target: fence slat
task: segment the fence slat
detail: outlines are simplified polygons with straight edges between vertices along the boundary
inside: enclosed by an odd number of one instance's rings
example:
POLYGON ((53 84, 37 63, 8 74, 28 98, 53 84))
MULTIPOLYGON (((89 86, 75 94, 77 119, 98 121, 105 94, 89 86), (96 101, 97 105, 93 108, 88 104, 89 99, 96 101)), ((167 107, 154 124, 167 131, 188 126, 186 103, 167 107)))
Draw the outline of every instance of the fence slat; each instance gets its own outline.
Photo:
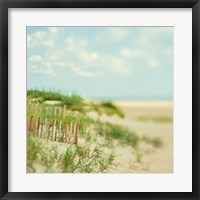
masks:
POLYGON ((62 142, 63 135, 62 132, 62 120, 61 122, 60 120, 59 125, 58 138, 59 142, 62 142))
POLYGON ((37 137, 39 137, 39 133, 40 123, 40 117, 38 117, 37 132, 37 137))
POLYGON ((44 125, 45 130, 44 135, 44 139, 46 139, 48 135, 48 122, 46 117, 45 119, 45 127, 44 125))
POLYGON ((51 140, 53 140, 54 127, 54 119, 52 122, 52 127, 51 140))
POLYGON ((40 137, 43 138, 43 131, 45 124, 44 117, 42 120, 41 126, 41 130, 40 137))
POLYGON ((28 131, 32 131, 30 132, 34 131, 32 130, 33 128, 32 129, 33 123, 33 116, 31 116, 30 121, 27 123, 29 123, 28 126, 28 131))
POLYGON ((78 143, 78 122, 77 120, 74 124, 74 144, 77 145, 78 143))

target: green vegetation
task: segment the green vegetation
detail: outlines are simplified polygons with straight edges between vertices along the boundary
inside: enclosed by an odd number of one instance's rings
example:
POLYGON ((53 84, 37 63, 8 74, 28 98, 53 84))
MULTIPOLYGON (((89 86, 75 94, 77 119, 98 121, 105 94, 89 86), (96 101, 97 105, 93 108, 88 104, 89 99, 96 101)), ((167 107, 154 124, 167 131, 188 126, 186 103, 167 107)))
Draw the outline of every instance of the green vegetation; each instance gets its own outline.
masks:
POLYGON ((53 144, 55 145, 51 145, 50 148, 48 145, 45 149, 43 146, 41 153, 40 152, 41 158, 42 163, 46 166, 46 172, 48 172, 56 161, 58 157, 58 152, 57 145, 53 144))
POLYGON ((135 132, 131 132, 125 128, 118 125, 114 125, 109 123, 104 123, 98 122, 96 126, 96 130, 98 134, 105 136, 107 139, 112 140, 110 139, 115 139, 119 140, 121 144, 127 144, 133 146, 131 147, 135 147, 138 144, 139 138, 135 132))
POLYGON ((79 96, 74 94, 70 96, 62 94, 63 93, 52 91, 44 91, 38 90, 34 89, 36 90, 29 90, 27 91, 28 101, 30 101, 34 103, 38 103, 44 106, 45 107, 50 107, 61 106, 66 105, 68 110, 69 109, 72 111, 78 111, 85 114, 88 111, 95 111, 101 115, 103 113, 107 114, 108 116, 115 115, 115 114, 122 118, 124 117, 124 114, 121 109, 114 105, 111 101, 107 101, 95 104, 96 103, 86 103, 83 98, 79 96), (53 105, 45 104, 45 101, 59 101, 61 102, 53 105))
POLYGON ((169 123, 173 122, 173 117, 167 116, 140 116, 142 117, 138 117, 137 120, 140 121, 144 122, 151 121, 157 122, 160 123, 169 123))
POLYGON ((30 134, 28 136, 28 155, 27 159, 28 163, 28 172, 35 172, 34 163, 33 161, 38 161, 36 162, 45 168, 45 173, 50 172, 59 171, 63 173, 82 173, 103 172, 108 171, 109 167, 113 165, 113 162, 115 157, 113 152, 107 156, 106 156, 98 145, 93 149, 89 146, 81 146, 67 145, 64 153, 58 152, 57 144, 51 144, 51 142, 47 142, 45 143, 30 134))
POLYGON ((91 110, 93 110, 97 112, 97 113, 101 115, 102 114, 104 113, 108 115, 109 116, 116 115, 122 118, 126 117, 125 116, 122 110, 115 105, 110 101, 102 101, 104 102, 96 103, 92 103, 90 104, 91 108, 91 110))
POLYGON ((155 147, 159 147, 163 145, 163 143, 158 137, 154 138, 146 137, 148 136, 144 136, 140 139, 143 141, 147 143, 151 144, 155 147))
MULTIPOLYGON (((27 92, 28 100, 33 101, 35 101, 39 103, 43 103, 48 100, 61 101, 60 106, 65 105, 72 110, 76 110, 78 111, 80 110, 81 112, 84 111, 84 107, 85 105, 82 98, 79 96, 74 94, 70 96, 65 95, 60 93, 61 92, 50 91, 32 90, 28 90, 27 92)), ((57 105, 58 107, 58 104, 57 105)))
POLYGON ((35 172, 35 170, 33 166, 34 161, 38 158, 39 158, 40 153, 42 148, 42 142, 38 139, 37 138, 33 139, 33 135, 32 137, 31 134, 28 134, 27 139, 27 166, 29 171, 31 172, 35 172))
POLYGON ((124 114, 121 109, 120 109, 110 101, 106 101, 99 104, 101 110, 102 109, 104 113, 106 113, 108 116, 116 114, 117 115, 122 118, 124 118, 124 114))
POLYGON ((106 146, 111 147, 113 147, 113 139, 119 140, 120 144, 126 144, 132 146, 135 150, 138 148, 138 144, 142 141, 146 143, 147 144, 151 144, 154 148, 160 147, 164 144, 163 143, 158 137, 154 138, 146 137, 148 136, 139 137, 135 132, 131 131, 130 131, 126 128, 121 126, 108 123, 97 122, 95 128, 96 126, 96 130, 97 134, 98 134, 105 137, 106 141, 105 142, 106 146))

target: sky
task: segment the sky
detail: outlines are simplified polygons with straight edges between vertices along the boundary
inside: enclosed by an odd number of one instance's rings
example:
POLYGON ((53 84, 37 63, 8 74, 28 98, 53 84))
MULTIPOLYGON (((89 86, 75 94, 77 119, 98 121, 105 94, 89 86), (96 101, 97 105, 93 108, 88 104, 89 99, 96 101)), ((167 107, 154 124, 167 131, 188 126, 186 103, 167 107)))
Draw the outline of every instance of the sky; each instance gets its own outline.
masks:
POLYGON ((60 91, 69 95, 73 93, 89 98, 112 99, 164 99, 171 100, 173 97, 173 27, 27 27, 27 89, 39 89, 60 91))

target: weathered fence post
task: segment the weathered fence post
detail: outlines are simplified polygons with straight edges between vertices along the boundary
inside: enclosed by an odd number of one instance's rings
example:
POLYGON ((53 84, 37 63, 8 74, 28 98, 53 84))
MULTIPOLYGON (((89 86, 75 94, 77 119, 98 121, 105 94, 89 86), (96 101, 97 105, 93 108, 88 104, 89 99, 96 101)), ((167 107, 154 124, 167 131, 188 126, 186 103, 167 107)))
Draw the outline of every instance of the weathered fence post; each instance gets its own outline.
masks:
POLYGON ((54 127, 54 119, 52 122, 52 129, 51 140, 53 140, 54 127))
POLYGON ((48 122, 46 117, 45 120, 45 129, 44 138, 45 140, 48 136, 48 122))
POLYGON ((40 123, 40 117, 38 117, 37 132, 37 137, 39 137, 39 133, 40 123))
POLYGON ((31 116, 30 121, 28 125, 28 131, 32 131, 33 120, 33 116, 31 116))
POLYGON ((63 138, 62 127, 62 121, 60 121, 59 124, 59 135, 58 133, 59 137, 59 142, 62 142, 63 138))
POLYGON ((56 120, 56 124, 55 128, 56 126, 55 135, 54 141, 57 141, 58 130, 59 126, 58 128, 59 124, 58 126, 58 120, 56 120))
POLYGON ((74 145, 77 145, 78 143, 78 130, 79 122, 77 121, 75 121, 74 128, 74 145))

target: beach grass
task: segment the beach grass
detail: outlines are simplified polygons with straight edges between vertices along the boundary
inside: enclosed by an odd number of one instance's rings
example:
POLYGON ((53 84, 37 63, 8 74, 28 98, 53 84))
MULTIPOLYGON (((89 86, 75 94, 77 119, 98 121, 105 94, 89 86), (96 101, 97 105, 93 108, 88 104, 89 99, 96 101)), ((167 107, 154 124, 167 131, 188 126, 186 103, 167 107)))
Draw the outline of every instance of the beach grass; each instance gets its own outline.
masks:
POLYGON ((45 142, 29 134, 28 137, 28 152, 27 163, 28 161, 27 172, 32 173, 36 172, 35 165, 35 161, 41 166, 45 169, 44 173, 49 173, 54 172, 58 170, 63 173, 82 173, 103 172, 107 171, 109 167, 113 165, 113 163, 115 156, 113 152, 107 155, 102 151, 101 147, 97 145, 93 150, 90 146, 81 146, 67 145, 64 152, 58 152, 58 144, 52 144, 52 142, 45 142))
POLYGON ((139 117, 135 120, 143 122, 147 122, 151 121, 159 123, 172 123, 173 121, 173 117, 169 116, 141 116, 139 117))
POLYGON ((40 103, 44 103, 46 101, 60 101, 60 104, 58 105, 67 105, 69 108, 74 109, 82 109, 84 106, 83 98, 78 95, 74 94, 70 95, 71 96, 62 94, 60 91, 52 91, 34 90, 28 90, 27 93, 28 100, 37 101, 40 103))
POLYGON ((91 102, 90 105, 92 111, 96 111, 99 115, 102 115, 103 113, 109 116, 116 115, 120 117, 120 118, 124 118, 125 116, 124 112, 117 106, 111 101, 100 101, 102 102, 98 103, 91 102))
POLYGON ((28 101, 30 101, 34 103, 38 103, 42 106, 49 107, 62 106, 66 105, 68 109, 72 110, 73 111, 77 111, 84 114, 88 111, 95 111, 99 114, 103 114, 104 113, 108 115, 109 116, 116 115, 122 118, 125 116, 122 110, 113 103, 114 102, 108 101, 103 101, 99 103, 94 103, 90 102, 90 103, 85 102, 83 98, 80 96, 75 94, 69 95, 62 94, 60 91, 46 91, 34 89, 35 90, 28 90, 27 93, 28 101), (57 103, 55 104, 50 104, 44 103, 47 101, 57 101, 57 103))

